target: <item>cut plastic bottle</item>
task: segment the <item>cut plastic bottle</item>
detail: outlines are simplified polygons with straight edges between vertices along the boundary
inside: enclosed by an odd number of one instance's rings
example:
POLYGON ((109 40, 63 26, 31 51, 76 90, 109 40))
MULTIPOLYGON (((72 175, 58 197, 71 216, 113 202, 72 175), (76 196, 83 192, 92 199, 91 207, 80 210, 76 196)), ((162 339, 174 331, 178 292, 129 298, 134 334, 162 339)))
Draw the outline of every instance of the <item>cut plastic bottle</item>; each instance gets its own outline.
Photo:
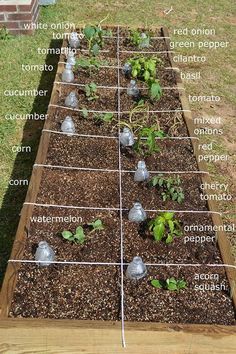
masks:
POLYGON ((128 127, 124 127, 123 132, 120 133, 120 141, 121 145, 126 147, 131 146, 135 145, 134 144, 134 136, 130 129, 128 127))
POLYGON ((74 74, 72 70, 72 65, 67 63, 66 64, 65 68, 62 74, 62 80, 63 82, 67 82, 70 83, 74 81, 74 74))
POLYGON ((79 41, 78 33, 76 32, 71 32, 69 40, 69 44, 70 48, 75 48, 75 49, 79 48, 80 44, 80 39, 79 41))
POLYGON ((40 243, 39 241, 38 247, 35 254, 35 260, 37 261, 37 265, 42 266, 49 266, 51 261, 52 263, 55 259, 55 254, 52 248, 50 247, 46 241, 41 241, 40 243), (48 262, 50 263, 47 263, 48 262))
POLYGON ((126 271, 126 276, 130 279, 134 280, 138 280, 146 276, 147 274, 147 270, 146 266, 143 262, 141 257, 137 256, 136 257, 135 256, 130 264, 129 262, 129 264, 126 271))
POLYGON ((75 127, 72 117, 68 116, 66 116, 66 117, 62 123, 61 127, 61 131, 68 134, 68 135, 76 133, 75 132, 75 127))
POLYGON ((148 48, 150 45, 150 38, 145 34, 147 33, 142 32, 141 34, 141 38, 142 40, 140 44, 139 43, 139 48, 148 48))
POLYGON ((76 93, 77 92, 73 91, 72 92, 71 91, 67 97, 66 96, 65 102, 65 106, 73 108, 78 108, 78 99, 76 95, 76 93))
POLYGON ((67 64, 69 64, 73 66, 77 63, 76 62, 75 53, 73 51, 69 51, 71 52, 68 52, 67 59, 67 64))
POLYGON ((123 74, 128 77, 130 76, 132 71, 132 67, 130 63, 125 63, 122 69, 123 74))
POLYGON ((138 88, 135 80, 131 80, 129 85, 127 89, 127 94, 135 100, 137 100, 140 96, 140 90, 138 88))
POLYGON ((133 222, 139 223, 145 221, 147 219, 147 215, 141 204, 142 203, 136 202, 130 210, 128 214, 128 219, 133 222))
POLYGON ((137 167, 137 169, 134 176, 134 181, 139 182, 145 181, 149 179, 150 174, 147 169, 146 166, 145 161, 139 161, 137 167))

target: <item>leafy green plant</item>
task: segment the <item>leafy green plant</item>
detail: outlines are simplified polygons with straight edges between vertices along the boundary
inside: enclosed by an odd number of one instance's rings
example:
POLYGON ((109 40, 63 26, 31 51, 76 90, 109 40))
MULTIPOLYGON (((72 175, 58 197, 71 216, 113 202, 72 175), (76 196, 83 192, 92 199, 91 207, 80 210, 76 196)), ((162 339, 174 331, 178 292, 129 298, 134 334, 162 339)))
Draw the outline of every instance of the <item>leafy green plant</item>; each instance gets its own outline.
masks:
POLYGON ((154 279, 151 281, 151 285, 156 288, 159 289, 164 289, 172 291, 178 291, 182 289, 186 289, 187 288, 187 284, 185 280, 181 279, 176 279, 173 277, 163 280, 154 279))
POLYGON ((153 235, 156 242, 157 241, 158 242, 164 239, 167 244, 172 242, 173 241, 175 236, 181 236, 182 234, 181 228, 179 222, 173 217, 175 217, 174 213, 170 212, 163 212, 154 219, 150 221, 148 225, 149 229, 153 235))
POLYGON ((98 99, 100 97, 97 94, 97 85, 93 82, 89 84, 86 84, 85 87, 85 93, 88 100, 91 101, 98 99))
POLYGON ((106 113, 104 114, 95 114, 94 116, 95 120, 99 123, 111 123, 114 118, 114 117, 113 113, 106 113))
POLYGON ((159 100, 161 98, 162 94, 162 90, 159 82, 156 78, 157 64, 162 62, 158 59, 152 58, 138 57, 140 58, 133 58, 128 60, 128 63, 130 63, 132 70, 131 74, 133 78, 138 79, 145 82, 148 86, 151 99, 159 100))
POLYGON ((61 235, 64 239, 69 241, 72 242, 82 244, 87 240, 85 239, 89 239, 91 234, 96 231, 99 231, 104 229, 104 226, 101 220, 99 219, 98 219, 94 221, 86 224, 85 227, 89 228, 90 230, 87 234, 86 236, 85 233, 84 227, 80 226, 77 227, 75 233, 66 230, 61 233, 61 235))
POLYGON ((161 129, 160 131, 159 126, 155 125, 151 127, 146 127, 142 128, 138 133, 138 137, 137 140, 134 145, 134 150, 141 154, 145 156, 149 156, 156 152, 159 152, 160 150, 159 146, 157 145, 156 140, 157 137, 162 138, 166 135, 165 134, 161 129))
POLYGON ((102 23, 105 19, 104 19, 97 25, 87 25, 84 29, 83 33, 88 42, 89 50, 90 54, 94 56, 97 56, 104 45, 104 36, 111 36, 111 31, 102 29, 101 25, 102 23))
POLYGON ((107 62, 105 61, 100 60, 95 57, 81 57, 76 59, 76 60, 75 68, 77 71, 78 67, 82 67, 84 69, 88 69, 90 72, 91 75, 92 71, 100 69, 101 66, 106 65, 107 65, 107 62))
POLYGON ((13 38, 13 37, 10 33, 8 29, 6 27, 2 27, 1 29, 0 27, 0 40, 1 40, 5 41, 13 38))
POLYGON ((130 36, 129 38, 132 44, 139 47, 143 44, 149 44, 150 40, 150 34, 145 32, 146 36, 146 38, 143 38, 142 36, 142 32, 141 32, 137 30, 131 30, 130 32, 130 36))
POLYGON ((158 175, 153 177, 149 182, 149 186, 154 187, 160 188, 162 191, 161 195, 164 202, 165 201, 172 199, 170 200, 177 201, 180 205, 184 200, 184 195, 182 187, 180 186, 181 182, 180 178, 179 176, 175 177, 172 177, 164 178, 162 173, 158 175))

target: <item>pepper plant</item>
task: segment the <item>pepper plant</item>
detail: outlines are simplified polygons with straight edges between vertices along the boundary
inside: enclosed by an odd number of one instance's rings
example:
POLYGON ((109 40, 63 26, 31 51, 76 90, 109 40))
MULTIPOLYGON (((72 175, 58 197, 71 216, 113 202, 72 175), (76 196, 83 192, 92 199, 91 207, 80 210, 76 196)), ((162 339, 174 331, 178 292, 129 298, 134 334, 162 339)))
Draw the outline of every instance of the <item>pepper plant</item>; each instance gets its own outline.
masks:
POLYGON ((162 62, 161 61, 161 60, 154 58, 149 58, 141 57, 137 58, 132 58, 127 61, 131 65, 132 69, 131 74, 134 79, 139 79, 147 84, 148 88, 149 88, 149 92, 151 99, 155 100, 159 100, 161 98, 162 94, 162 90, 160 85, 159 80, 156 79, 157 69, 157 64, 162 62))
POLYGON ((162 190, 161 196, 163 201, 171 200, 176 201, 180 204, 183 202, 185 197, 183 191, 182 187, 180 186, 181 182, 180 178, 179 176, 175 177, 172 177, 164 178, 162 173, 158 175, 153 177, 149 182, 149 186, 154 187, 155 187, 162 190))
POLYGON ((164 289, 172 291, 178 291, 182 289, 186 289, 187 288, 187 284, 185 280, 181 279, 176 279, 173 277, 163 280, 154 279, 151 281, 151 285, 156 288, 159 289, 164 289))
POLYGON ((94 116, 95 120, 99 123, 110 123, 114 120, 114 116, 113 113, 106 113, 104 114, 95 114, 94 116))
POLYGON ((99 219, 98 219, 94 221, 86 224, 85 227, 81 226, 78 226, 76 229, 75 233, 66 230, 61 233, 61 235, 64 239, 74 243, 83 244, 86 240, 87 239, 91 238, 90 236, 93 232, 101 230, 105 229, 104 228, 104 226, 101 220, 99 219), (86 236, 86 233, 85 228, 90 230, 87 234, 86 236))
POLYGON ((173 212, 163 212, 155 218, 150 221, 148 225, 149 229, 154 237, 155 241, 159 242, 159 241, 163 240, 168 244, 172 242, 176 236, 181 236, 182 234, 181 228, 179 223, 175 218, 175 216, 173 212))
POLYGON ((140 154, 144 156, 148 156, 152 155, 152 154, 160 151, 160 149, 158 145, 157 144, 156 139, 157 137, 162 138, 166 135, 165 134, 162 130, 161 131, 158 125, 156 125, 149 127, 145 127, 139 130, 138 135, 138 137, 134 145, 134 150, 140 154))

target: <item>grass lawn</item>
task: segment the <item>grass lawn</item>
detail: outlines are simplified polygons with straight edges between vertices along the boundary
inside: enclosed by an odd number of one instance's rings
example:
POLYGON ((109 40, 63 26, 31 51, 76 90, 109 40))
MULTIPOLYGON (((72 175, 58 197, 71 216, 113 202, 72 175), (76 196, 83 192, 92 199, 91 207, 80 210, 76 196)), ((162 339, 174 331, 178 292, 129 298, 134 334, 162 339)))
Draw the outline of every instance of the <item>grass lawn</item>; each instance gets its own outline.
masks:
MULTIPOLYGON (((191 37, 187 36, 182 37, 173 35, 173 28, 215 28, 217 34, 208 40, 215 40, 230 41, 228 49, 209 50, 187 49, 178 49, 178 53, 185 55, 207 55, 207 62, 201 65, 197 64, 176 64, 184 71, 201 71, 202 81, 185 81, 187 94, 206 95, 216 94, 221 96, 221 101, 216 104, 205 103, 192 105, 193 115, 208 115, 221 116, 223 121, 224 136, 214 139, 214 154, 228 153, 231 157, 230 163, 221 163, 209 165, 210 172, 214 175, 212 180, 229 183, 231 192, 234 196, 234 203, 227 203, 220 205, 221 210, 232 212, 227 218, 225 222, 234 221, 236 216, 235 209, 236 181, 236 159, 235 155, 236 139, 236 119, 235 115, 236 97, 236 51, 235 47, 236 23, 235 19, 236 7, 232 0, 213 1, 207 0, 196 1, 192 0, 175 2, 171 1, 160 2, 152 0, 120 1, 85 1, 75 0, 65 1, 59 0, 55 6, 41 7, 40 22, 45 23, 61 23, 66 21, 80 25, 98 21, 109 15, 106 23, 126 25, 143 25, 168 26, 172 40, 185 40, 189 39, 193 41, 206 40, 206 37, 200 36, 191 37), (173 11, 167 15, 163 12, 173 5, 173 11)), ((37 30, 33 36, 20 36, 0 42, 0 141, 1 145, 0 156, 1 163, 0 186, 0 204, 1 208, 0 225, 0 282, 3 275, 15 235, 20 213, 25 196, 28 187, 9 187, 9 180, 30 178, 32 168, 43 123, 42 121, 6 120, 5 115, 9 113, 46 113, 50 95, 45 98, 23 97, 4 97, 3 92, 7 89, 31 89, 38 88, 51 90, 56 68, 52 73, 35 71, 27 72, 22 71, 22 64, 56 64, 58 59, 56 55, 47 56, 38 54, 37 48, 58 47, 61 41, 52 41, 53 29, 48 30, 37 30), (31 153, 12 153, 12 146, 22 145, 31 147, 31 153)), ((236 242, 231 234, 233 250, 236 256, 236 242)))

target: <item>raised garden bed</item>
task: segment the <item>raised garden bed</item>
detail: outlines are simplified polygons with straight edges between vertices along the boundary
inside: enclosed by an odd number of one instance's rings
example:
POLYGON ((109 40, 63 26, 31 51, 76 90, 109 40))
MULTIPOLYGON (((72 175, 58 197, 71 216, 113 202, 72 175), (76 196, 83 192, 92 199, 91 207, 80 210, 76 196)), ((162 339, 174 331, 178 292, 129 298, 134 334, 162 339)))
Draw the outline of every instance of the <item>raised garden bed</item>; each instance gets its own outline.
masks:
MULTIPOLYGON (((105 38, 103 50, 97 58, 107 63, 93 73, 81 67, 75 71, 75 80, 70 83, 61 82, 66 57, 61 55, 55 84, 30 185, 1 293, 1 327, 10 338, 11 334, 19 346, 22 340, 13 327, 30 332, 34 342, 47 337, 53 348, 57 348, 57 340, 62 336, 68 338, 66 352, 101 352, 90 347, 92 335, 96 337, 95 346, 100 348, 102 353, 120 353, 125 343, 129 354, 141 344, 143 352, 156 353, 233 353, 235 342, 235 308, 236 298, 234 283, 236 279, 230 248, 225 234, 219 230, 217 240, 213 231, 202 232, 201 236, 209 239, 203 244, 188 241, 197 234, 185 229, 191 225, 221 225, 222 221, 214 203, 208 203, 201 199, 201 183, 209 181, 206 165, 197 163, 196 140, 193 135, 191 115, 179 77, 173 68, 167 31, 162 28, 153 32, 149 47, 142 50, 130 42, 128 28, 111 28, 113 38, 105 38), (146 102, 136 103, 126 92, 131 79, 124 76, 122 68, 128 59, 140 56, 147 58, 153 57, 161 59, 161 65, 157 69, 157 77, 162 88, 162 95, 157 99, 150 99, 148 86, 138 79, 138 86, 146 102), (161 213, 171 211, 178 222, 182 234, 169 243, 163 240, 156 242, 147 224, 161 213), (166 180, 178 178, 185 197, 180 203, 169 197, 163 198, 164 186, 151 186, 150 181, 155 176, 166 180), (35 265, 35 252, 40 241, 46 241, 56 254, 55 262, 46 267, 35 265), (126 278, 126 268, 135 256, 140 256, 147 267, 147 276, 137 281, 126 278), (125 126, 130 126, 141 149, 121 146, 119 136, 125 126), (147 220, 141 223, 134 223, 128 219, 128 212, 138 200, 147 212, 147 220), (172 278, 185 281, 185 288, 177 291, 152 286, 152 280, 157 279, 163 281, 172 278), (74 231, 79 226, 83 226, 86 235, 84 243, 72 243, 61 236, 63 230, 74 231), (156 151, 147 151, 147 137, 143 136, 138 140, 140 130, 153 127, 162 134, 155 137, 156 151), (195 290, 205 282, 195 278, 201 272, 207 277, 217 274, 219 279, 212 285, 221 285, 221 290, 195 290), (134 174, 139 160, 145 160, 150 176, 149 182, 134 182, 134 174), (61 125, 67 115, 72 117, 76 132, 71 135, 61 132, 61 125), (65 106, 65 99, 71 91, 75 91, 80 102, 75 110, 65 106), (88 100, 85 94, 85 85, 92 82, 97 85, 96 99, 88 100), (72 349, 68 328, 75 328, 79 340, 72 349), (101 219, 103 226, 101 230, 92 230, 88 223, 101 219), (113 114, 111 122, 104 122, 96 116, 107 113, 113 114), (36 333, 39 326, 45 326, 45 332, 36 333), (54 329, 57 333, 52 340, 49 334, 54 329), (140 126, 132 124, 138 121, 140 126)), ((88 57, 87 42, 83 38, 77 57, 88 57)), ((46 348, 40 343, 39 352, 46 348)), ((35 349, 27 344, 24 349, 35 349)))

